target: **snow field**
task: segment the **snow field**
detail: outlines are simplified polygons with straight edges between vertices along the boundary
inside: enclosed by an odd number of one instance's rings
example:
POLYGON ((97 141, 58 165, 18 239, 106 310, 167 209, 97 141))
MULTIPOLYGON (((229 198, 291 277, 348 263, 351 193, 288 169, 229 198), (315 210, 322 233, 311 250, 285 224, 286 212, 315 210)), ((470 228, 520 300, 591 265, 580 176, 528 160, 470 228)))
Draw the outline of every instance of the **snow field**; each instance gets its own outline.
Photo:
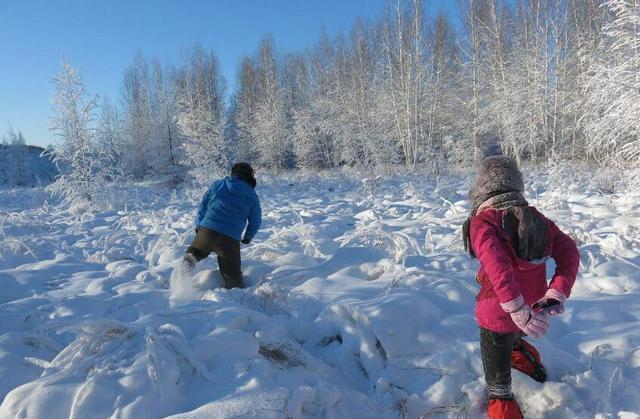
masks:
MULTIPOLYGON (((0 398, 0 417, 49 418, 67 417, 288 418, 475 418, 484 416, 483 382, 477 328, 473 316, 477 285, 474 278, 477 263, 463 253, 459 228, 467 215, 466 193, 471 179, 467 172, 435 178, 431 176, 372 177, 361 181, 339 175, 268 176, 258 190, 263 204, 264 225, 252 244, 243 247, 243 269, 248 289, 221 290, 222 282, 213 256, 197 266, 192 283, 175 269, 192 237, 196 203, 202 191, 168 192, 150 185, 135 191, 135 202, 79 219, 44 203, 46 198, 39 190, 0 191, 0 398)), ((564 316, 552 320, 551 333, 536 342, 550 375, 550 381, 541 385, 514 371, 514 390, 528 418, 639 418, 640 404, 637 392, 640 381, 640 241, 638 193, 599 195, 584 178, 580 186, 567 187, 560 176, 537 174, 527 184, 527 198, 577 240, 581 253, 581 272, 564 316)))

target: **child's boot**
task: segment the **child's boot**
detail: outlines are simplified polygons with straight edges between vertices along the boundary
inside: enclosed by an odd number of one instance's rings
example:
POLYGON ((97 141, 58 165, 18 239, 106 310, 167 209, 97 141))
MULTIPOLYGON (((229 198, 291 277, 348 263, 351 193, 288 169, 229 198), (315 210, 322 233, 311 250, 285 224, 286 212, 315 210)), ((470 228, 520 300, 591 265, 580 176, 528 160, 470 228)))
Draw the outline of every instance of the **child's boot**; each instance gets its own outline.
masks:
POLYGON ((488 403, 487 412, 489 419, 523 419, 523 415, 517 402, 514 398, 490 398, 488 403))
POLYGON ((539 354, 535 347, 523 339, 518 339, 514 346, 512 353, 512 368, 518 370, 531 377, 535 380, 542 383, 546 381, 547 377, 547 374, 545 369, 541 362, 541 359, 539 354))
POLYGON ((189 253, 187 253, 183 258, 182 262, 181 263, 182 267, 188 272, 191 272, 195 267, 197 263, 197 259, 196 258, 193 254, 189 253))

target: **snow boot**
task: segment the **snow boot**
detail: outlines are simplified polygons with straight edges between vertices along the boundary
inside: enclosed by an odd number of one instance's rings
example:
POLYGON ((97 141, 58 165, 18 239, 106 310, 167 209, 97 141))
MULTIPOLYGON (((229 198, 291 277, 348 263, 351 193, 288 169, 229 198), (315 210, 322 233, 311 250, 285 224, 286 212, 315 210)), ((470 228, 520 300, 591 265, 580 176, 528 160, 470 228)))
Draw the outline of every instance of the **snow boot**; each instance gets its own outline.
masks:
POLYGON ((225 283, 225 288, 227 289, 240 288, 245 288, 241 277, 226 275, 221 273, 221 277, 222 276, 225 283))
POLYGON ((495 398, 491 398, 488 403, 487 412, 489 419, 524 419, 523 415, 520 409, 519 405, 515 399, 511 398, 505 399, 495 398))
POLYGON ((188 272, 191 272, 195 267, 197 263, 197 259, 196 258, 193 254, 189 253, 186 253, 182 261, 180 266, 188 272))
POLYGON ((547 374, 545 369, 541 362, 541 359, 539 354, 535 347, 523 339, 521 337, 515 344, 512 353, 512 368, 520 371, 541 383, 545 382, 547 378, 547 374))

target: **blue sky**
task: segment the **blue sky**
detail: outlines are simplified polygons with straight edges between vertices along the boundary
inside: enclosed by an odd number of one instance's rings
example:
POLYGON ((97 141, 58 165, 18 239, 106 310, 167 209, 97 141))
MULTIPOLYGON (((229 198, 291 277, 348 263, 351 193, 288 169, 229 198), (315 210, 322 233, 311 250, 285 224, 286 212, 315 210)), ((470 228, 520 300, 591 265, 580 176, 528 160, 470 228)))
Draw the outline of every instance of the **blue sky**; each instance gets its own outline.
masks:
MULTIPOLYGON (((312 45, 323 29, 330 34, 349 30, 357 16, 369 21, 381 15, 388 0, 194 0, 190 1, 166 0, 0 0, 0 136, 5 132, 9 123, 17 130, 21 130, 30 144, 47 145, 55 141, 48 130, 53 87, 50 81, 59 70, 61 55, 65 55, 73 66, 79 70, 89 91, 118 101, 123 69, 131 63, 136 52, 141 51, 148 57, 158 56, 164 61, 178 62, 182 51, 197 42, 215 51, 229 87, 233 88, 238 64, 243 56, 254 52, 264 34, 272 34, 278 49, 299 50, 312 45)), ((457 0, 427 0, 429 13, 455 10, 457 0)))

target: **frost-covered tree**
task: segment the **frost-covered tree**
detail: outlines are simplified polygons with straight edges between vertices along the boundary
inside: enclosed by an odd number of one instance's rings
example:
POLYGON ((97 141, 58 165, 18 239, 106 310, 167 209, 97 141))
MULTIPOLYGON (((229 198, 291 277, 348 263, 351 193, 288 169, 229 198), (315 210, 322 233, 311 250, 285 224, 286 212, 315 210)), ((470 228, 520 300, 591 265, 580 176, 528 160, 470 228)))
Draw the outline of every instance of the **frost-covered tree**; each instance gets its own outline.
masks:
POLYGON ((341 77, 336 71, 334 51, 330 44, 329 38, 323 33, 318 44, 308 55, 308 65, 301 72, 300 76, 303 95, 300 106, 293 115, 294 122, 293 129, 295 154, 299 166, 320 168, 335 167, 340 163, 342 153, 347 152, 344 148, 340 149, 338 142, 341 137, 341 131, 338 125, 338 116, 343 108, 338 98, 341 91, 341 77))
POLYGON ((233 158, 275 168, 302 167, 322 168, 352 165, 422 164, 438 169, 444 160, 465 165, 481 155, 481 133, 498 133, 504 151, 518 159, 539 162, 565 158, 631 161, 638 155, 634 127, 636 102, 634 27, 638 0, 460 0, 462 25, 457 31, 445 15, 430 17, 426 0, 395 0, 375 22, 355 21, 348 35, 321 36, 308 50, 294 53, 278 52, 269 36, 260 43, 256 53, 241 60, 236 88, 225 110, 224 91, 214 55, 197 46, 178 68, 156 60, 149 65, 140 53, 125 73, 118 130, 122 139, 120 154, 123 167, 137 178, 175 173, 177 167, 192 166, 204 177, 233 158))
POLYGON ((297 99, 292 97, 292 92, 297 95, 296 85, 292 82, 286 87, 284 80, 288 75, 277 58, 272 39, 268 37, 262 40, 257 56, 244 58, 240 66, 238 90, 234 98, 234 122, 236 129, 235 135, 238 151, 238 157, 267 167, 280 168, 293 166, 292 134, 293 116, 297 99))
POLYGON ((461 80, 460 54, 456 33, 448 18, 443 14, 439 14, 433 24, 433 28, 429 35, 429 41, 430 66, 425 70, 431 72, 428 105, 427 145, 431 153, 431 158, 435 164, 440 164, 444 155, 445 139, 451 138, 460 132, 459 111, 462 107, 462 102, 459 85, 461 80))
POLYGON ((504 115, 502 131, 505 141, 502 148, 518 159, 528 158, 536 160, 552 157, 562 148, 563 134, 562 124, 566 101, 562 73, 566 69, 565 62, 568 48, 566 26, 568 9, 565 2, 558 0, 539 1, 523 0, 518 3, 514 21, 512 44, 505 82, 506 87, 499 112, 504 115))
POLYGON ((587 154, 587 140, 584 129, 579 122, 582 117, 588 110, 585 99, 584 86, 587 81, 589 68, 595 60, 597 48, 600 42, 603 27, 607 19, 606 8, 601 7, 603 0, 567 0, 567 17, 564 35, 565 50, 559 69, 556 73, 562 96, 562 118, 564 122, 561 137, 562 144, 559 148, 560 157, 564 156, 574 161, 586 158, 587 154))
POLYGON ((285 93, 281 86, 278 76, 278 66, 272 39, 268 37, 262 40, 257 58, 256 75, 258 93, 253 125, 249 128, 253 139, 253 151, 256 155, 259 164, 274 168, 290 167, 292 163, 291 136, 290 121, 287 114, 287 106, 285 93))
POLYGON ((156 58, 152 63, 150 86, 150 98, 151 134, 149 141, 149 166, 155 175, 168 175, 178 180, 180 173, 180 166, 182 142, 183 139, 179 132, 176 98, 177 94, 174 70, 171 66, 164 70, 161 62, 156 58))
POLYGON ((462 0, 463 31, 455 31, 445 17, 425 18, 423 0, 398 0, 374 23, 355 22, 348 40, 339 34, 331 39, 323 33, 316 44, 295 60, 289 55, 278 56, 269 42, 263 43, 259 55, 244 60, 240 70, 239 87, 234 99, 234 132, 240 154, 270 166, 282 165, 281 145, 291 143, 299 167, 329 167, 348 164, 439 164, 445 157, 454 162, 472 161, 481 154, 480 134, 488 132, 498 133, 504 150, 520 160, 542 161, 560 157, 585 158, 593 143, 580 120, 589 108, 584 93, 604 25, 610 19, 600 0, 462 0))
POLYGON ((340 150, 338 150, 332 130, 326 114, 321 110, 326 108, 328 104, 326 98, 318 97, 313 97, 311 101, 296 112, 294 116, 294 150, 298 167, 313 168, 326 168, 337 167, 340 162, 340 150))
POLYGON ((26 140, 20 130, 16 131, 10 123, 5 134, 3 135, 1 144, 8 147, 2 147, 3 160, 10 162, 9 167, 4 167, 0 170, 0 174, 4 175, 4 179, 11 179, 13 184, 20 186, 27 185, 32 177, 32 169, 29 165, 28 157, 29 153, 28 146, 26 146, 26 140))
POLYGON ((177 78, 177 94, 176 105, 178 114, 177 123, 181 133, 184 137, 183 145, 186 163, 191 169, 194 176, 201 181, 209 180, 212 174, 228 165, 229 153, 229 146, 224 135, 225 123, 225 113, 223 101, 224 89, 224 83, 219 73, 217 60, 213 53, 204 51, 200 46, 196 46, 179 71, 177 78))
POLYGON ((428 152, 425 147, 428 127, 428 118, 425 110, 428 109, 427 84, 431 82, 430 73, 426 71, 428 63, 425 45, 423 9, 423 1, 413 0, 409 8, 403 7, 403 2, 398 1, 394 10, 387 12, 383 29, 384 68, 383 93, 379 99, 391 120, 393 128, 384 134, 384 138, 393 138, 401 148, 404 162, 409 166, 424 160, 428 152))
POLYGON ((597 50, 597 59, 590 67, 585 85, 586 109, 582 122, 588 141, 588 153, 597 159, 630 161, 637 166, 640 155, 640 0, 609 0, 605 4, 611 15, 611 20, 604 28, 602 39, 597 50))
POLYGON ((465 69, 463 82, 465 86, 464 99, 463 103, 465 107, 463 111, 466 123, 463 132, 463 137, 466 141, 458 143, 452 151, 456 151, 467 159, 472 158, 479 153, 479 133, 484 130, 483 121, 488 119, 485 111, 488 95, 488 85, 485 81, 486 57, 484 53, 481 18, 483 13, 482 4, 475 0, 467 0, 463 7, 464 12, 463 19, 465 33, 462 51, 465 55, 464 65, 465 69))
POLYGON ((13 127, 10 123, 6 131, 2 138, 2 144, 7 145, 26 145, 26 141, 23 133, 19 130, 15 131, 13 127))
POLYGON ((63 58, 61 71, 53 80, 55 91, 53 99, 54 109, 54 114, 51 120, 50 130, 58 137, 59 141, 55 149, 55 157, 61 169, 61 174, 49 188, 53 193, 61 195, 67 204, 74 206, 94 206, 100 188, 103 165, 102 161, 96 158, 94 153, 95 131, 92 125, 98 97, 88 94, 78 72, 63 58))
POLYGON ((257 161, 257 156, 256 141, 253 135, 253 128, 255 124, 255 120, 258 102, 258 84, 255 64, 250 57, 245 57, 241 63, 238 78, 238 87, 233 101, 233 105, 234 136, 236 144, 237 156, 240 160, 249 161, 257 161))
POLYGON ((384 77, 376 63, 382 51, 376 45, 379 40, 378 35, 373 28, 367 28, 362 21, 356 19, 349 38, 343 45, 341 37, 338 41, 336 79, 341 82, 333 86, 335 90, 334 95, 338 98, 341 105, 335 130, 341 134, 337 145, 340 151, 341 162, 352 165, 378 165, 390 162, 399 156, 399 148, 393 137, 388 132, 389 122, 383 117, 384 113, 382 106, 384 102, 383 97, 385 93, 382 82, 384 77))
POLYGON ((339 64, 335 58, 335 49, 331 46, 331 42, 324 32, 317 46, 309 52, 307 70, 306 74, 301 75, 304 85, 305 96, 301 101, 301 107, 294 113, 293 136, 294 148, 299 166, 304 167, 335 167, 341 162, 341 155, 347 155, 349 145, 343 135, 343 129, 344 125, 339 123, 339 116, 344 107, 340 100, 340 88, 344 83, 344 75, 338 70, 339 64), (340 142, 345 147, 340 147, 340 142))
POLYGON ((509 58, 501 85, 503 90, 494 98, 492 111, 497 116, 496 121, 500 124, 503 140, 503 150, 520 160, 526 156, 536 158, 543 149, 547 133, 546 128, 549 94, 549 57, 551 42, 548 38, 548 23, 542 3, 537 1, 523 0, 518 3, 514 21, 514 31, 509 58))
POLYGON ((479 100, 478 108, 473 113, 480 118, 479 123, 475 126, 476 130, 474 136, 475 158, 483 154, 478 148, 479 142, 478 132, 497 131, 505 138, 508 133, 505 128, 508 124, 507 118, 511 112, 509 108, 511 101, 508 80, 509 70, 508 66, 511 52, 510 33, 511 11, 503 1, 495 0, 473 0, 473 6, 469 12, 475 26, 476 45, 480 47, 480 51, 475 55, 479 59, 476 70, 477 80, 481 85, 478 92, 479 96, 474 101, 479 100))
POLYGON ((133 63, 125 71, 121 93, 123 113, 122 130, 126 145, 125 149, 122 155, 123 162, 128 172, 138 179, 142 178, 147 174, 150 167, 149 156, 149 148, 152 131, 152 123, 149 84, 149 74, 147 62, 142 53, 137 53, 133 63))
POLYGON ((123 161, 123 154, 126 153, 126 144, 123 137, 120 118, 118 112, 118 110, 108 98, 104 98, 100 106, 100 112, 97 119, 95 134, 95 144, 96 152, 102 160, 105 168, 109 167, 112 171, 114 175, 121 176, 124 174, 123 161))
POLYGON ((319 125, 319 118, 312 107, 315 103, 313 93, 312 71, 310 67, 314 62, 302 54, 286 56, 283 70, 284 86, 287 98, 286 103, 289 107, 289 117, 292 123, 292 135, 293 149, 297 166, 307 168, 330 167, 335 166, 325 145, 322 129, 319 125))

